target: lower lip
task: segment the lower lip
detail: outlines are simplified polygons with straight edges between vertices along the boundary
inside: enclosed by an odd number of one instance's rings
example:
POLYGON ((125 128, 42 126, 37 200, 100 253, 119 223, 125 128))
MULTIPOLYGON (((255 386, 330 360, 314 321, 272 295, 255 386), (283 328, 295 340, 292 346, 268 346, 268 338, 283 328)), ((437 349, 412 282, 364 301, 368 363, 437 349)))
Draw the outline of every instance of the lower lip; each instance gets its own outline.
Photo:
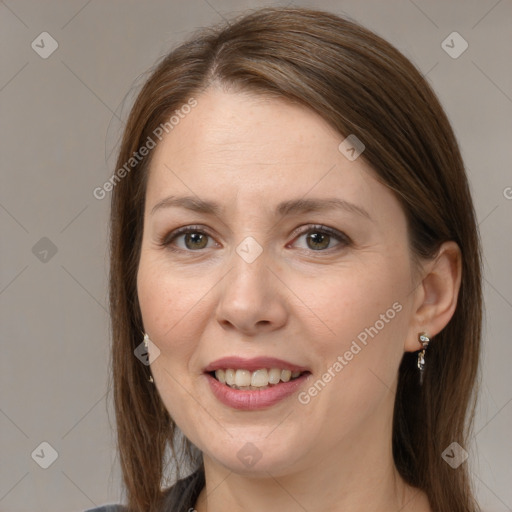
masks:
POLYGON ((220 382, 210 374, 205 374, 211 389, 213 393, 220 402, 235 409, 244 410, 255 410, 270 407, 293 394, 303 385, 305 381, 311 374, 305 373, 295 379, 287 382, 281 382, 278 384, 262 390, 238 390, 230 387, 220 382))

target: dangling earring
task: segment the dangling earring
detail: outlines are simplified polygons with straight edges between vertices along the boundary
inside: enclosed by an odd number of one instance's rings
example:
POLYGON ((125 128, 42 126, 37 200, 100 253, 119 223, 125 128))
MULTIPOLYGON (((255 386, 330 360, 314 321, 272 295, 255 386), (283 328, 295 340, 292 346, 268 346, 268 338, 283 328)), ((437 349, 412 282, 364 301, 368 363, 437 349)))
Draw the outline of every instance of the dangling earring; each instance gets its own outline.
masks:
POLYGON ((420 333, 418 337, 419 337, 419 342, 422 344, 423 348, 418 354, 417 365, 420 371, 420 385, 424 384, 423 383, 423 378, 425 363, 425 353, 428 346, 430 342, 430 338, 428 337, 426 333, 420 333))
MULTIPOLYGON (((144 333, 144 345, 147 351, 149 352, 149 338, 148 334, 144 333)), ((152 376, 150 372, 150 375, 148 379, 149 382, 154 383, 153 377, 152 376)))

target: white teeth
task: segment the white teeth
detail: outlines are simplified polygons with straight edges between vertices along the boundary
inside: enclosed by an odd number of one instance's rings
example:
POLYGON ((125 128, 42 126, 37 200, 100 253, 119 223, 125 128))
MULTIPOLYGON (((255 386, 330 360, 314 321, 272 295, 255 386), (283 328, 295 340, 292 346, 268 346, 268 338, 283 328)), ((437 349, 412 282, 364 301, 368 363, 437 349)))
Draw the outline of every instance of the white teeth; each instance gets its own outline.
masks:
POLYGON ((247 370, 243 370, 238 369, 237 371, 236 369, 235 380, 235 385, 239 387, 244 386, 250 386, 251 384, 251 372, 247 370))
POLYGON ((281 376, 281 371, 280 369, 272 368, 268 373, 268 381, 270 384, 274 384, 274 385, 279 383, 281 376))
POLYGON ((231 369, 227 369, 225 372, 225 383, 229 385, 234 385, 235 383, 235 370, 231 369))
POLYGON ((270 385, 277 385, 280 381, 287 382, 300 376, 300 371, 292 371, 285 369, 282 370, 277 368, 266 369, 262 368, 253 372, 243 369, 219 369, 215 371, 215 376, 219 382, 226 384, 231 387, 247 389, 265 389, 270 385))
POLYGON ((215 372, 215 374, 217 379, 222 383, 226 383, 226 372, 222 369, 220 369, 215 372))
POLYGON ((291 371, 289 370, 282 370, 281 375, 281 379, 283 382, 287 382, 290 380, 291 376, 291 371))
POLYGON ((266 369, 261 369, 252 373, 250 385, 254 387, 262 387, 268 385, 268 373, 266 369))

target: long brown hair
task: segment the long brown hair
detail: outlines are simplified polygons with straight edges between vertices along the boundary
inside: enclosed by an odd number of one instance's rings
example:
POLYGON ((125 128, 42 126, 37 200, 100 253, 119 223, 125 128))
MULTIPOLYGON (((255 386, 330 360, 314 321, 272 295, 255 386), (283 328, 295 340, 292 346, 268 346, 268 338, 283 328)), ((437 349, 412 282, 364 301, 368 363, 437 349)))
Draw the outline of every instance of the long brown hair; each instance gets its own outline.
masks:
POLYGON ((201 459, 186 438, 181 452, 176 448, 178 429, 167 413, 156 390, 148 380, 149 371, 134 355, 134 349, 141 343, 143 327, 137 296, 136 279, 142 237, 146 180, 152 153, 125 165, 169 117, 212 84, 274 96, 304 104, 330 123, 343 137, 354 133, 366 146, 363 156, 402 204, 408 223, 412 257, 433 257, 443 241, 454 240, 462 251, 462 279, 456 311, 445 329, 429 345, 423 387, 418 384, 415 354, 405 353, 399 369, 393 428, 393 453, 396 467, 406 482, 426 492, 433 510, 444 512, 476 512, 479 508, 473 495, 466 463, 453 470, 440 455, 454 440, 465 448, 471 432, 476 400, 482 307, 480 244, 471 196, 459 148, 448 120, 436 96, 419 71, 396 48, 358 24, 325 12, 295 8, 266 8, 249 13, 226 25, 202 30, 159 61, 140 92, 129 115, 119 153, 112 193, 110 300, 113 344, 112 351, 113 386, 120 460, 130 510, 152 512, 160 509, 167 463, 173 462, 179 471, 201 469, 201 459), (180 452, 183 458, 172 461, 180 452))

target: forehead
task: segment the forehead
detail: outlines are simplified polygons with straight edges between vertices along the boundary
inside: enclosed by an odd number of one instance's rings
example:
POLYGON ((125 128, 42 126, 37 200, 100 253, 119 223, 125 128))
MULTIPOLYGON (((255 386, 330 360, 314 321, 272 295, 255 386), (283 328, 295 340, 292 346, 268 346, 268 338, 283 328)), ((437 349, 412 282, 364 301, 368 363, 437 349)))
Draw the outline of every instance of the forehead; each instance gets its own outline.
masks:
POLYGON ((231 161, 248 165, 255 164, 265 165, 278 161, 282 165, 291 164, 301 160, 319 159, 319 150, 326 153, 323 160, 337 151, 337 141, 340 137, 323 119, 312 111, 301 105, 294 105, 286 101, 245 92, 229 93, 213 87, 197 98, 197 106, 184 116, 158 147, 157 153, 172 152, 174 157, 180 159, 211 162, 217 165, 231 161))
POLYGON ((371 195, 388 190, 374 178, 375 174, 361 157, 351 162, 339 151, 338 146, 344 138, 316 113, 306 107, 278 99, 245 93, 230 93, 213 88, 196 98, 198 104, 183 117, 155 148, 151 166, 147 192, 149 208, 167 195, 176 193, 199 196, 203 198, 225 198, 227 202, 242 204, 250 202, 252 207, 263 198, 276 203, 289 198, 301 197, 312 192, 317 196, 338 194, 347 200, 365 202, 369 211, 373 208, 371 195))

